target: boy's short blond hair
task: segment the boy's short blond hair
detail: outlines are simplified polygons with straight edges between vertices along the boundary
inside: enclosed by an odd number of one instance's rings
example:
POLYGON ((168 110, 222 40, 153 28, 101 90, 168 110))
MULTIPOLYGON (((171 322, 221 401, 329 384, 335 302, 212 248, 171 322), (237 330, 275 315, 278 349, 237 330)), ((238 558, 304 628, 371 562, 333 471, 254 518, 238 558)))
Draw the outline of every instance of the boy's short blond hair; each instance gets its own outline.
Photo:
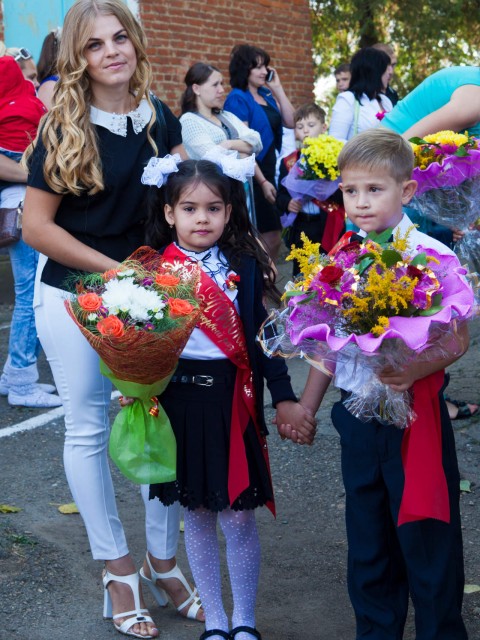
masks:
POLYGON ((295 124, 300 120, 313 116, 319 120, 321 124, 325 124, 326 116, 325 110, 315 103, 311 102, 312 103, 307 103, 297 108, 294 113, 293 118, 295 124))
POLYGON ((398 183, 410 179, 414 165, 414 154, 410 143, 397 133, 382 127, 365 131, 355 136, 345 144, 338 157, 338 165, 340 173, 349 167, 362 167, 373 172, 379 169, 386 170, 398 183))

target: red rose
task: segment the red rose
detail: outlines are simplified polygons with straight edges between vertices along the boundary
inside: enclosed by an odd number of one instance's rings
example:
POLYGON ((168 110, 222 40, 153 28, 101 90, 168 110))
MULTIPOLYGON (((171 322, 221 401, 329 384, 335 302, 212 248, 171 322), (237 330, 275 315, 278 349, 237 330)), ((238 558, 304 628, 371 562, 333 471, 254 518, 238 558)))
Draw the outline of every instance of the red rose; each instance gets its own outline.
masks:
POLYGON ((125 332, 123 322, 117 317, 112 315, 100 320, 97 324, 97 329, 103 336, 107 336, 111 337, 118 338, 123 336, 125 332))
POLYGON ((361 245, 359 241, 353 241, 342 247, 341 251, 345 252, 358 251, 361 245))
POLYGON ((333 266, 327 266, 323 268, 319 275, 319 281, 327 283, 332 285, 338 282, 345 271, 339 267, 331 265, 333 266))
POLYGON ((420 281, 421 280, 423 276, 423 272, 415 266, 411 265, 410 264, 407 268, 407 274, 411 279, 416 278, 420 281))
POLYGON ((98 310, 102 305, 102 301, 101 297, 94 293, 86 293, 78 296, 77 300, 80 307, 86 311, 90 311, 92 312, 98 310))

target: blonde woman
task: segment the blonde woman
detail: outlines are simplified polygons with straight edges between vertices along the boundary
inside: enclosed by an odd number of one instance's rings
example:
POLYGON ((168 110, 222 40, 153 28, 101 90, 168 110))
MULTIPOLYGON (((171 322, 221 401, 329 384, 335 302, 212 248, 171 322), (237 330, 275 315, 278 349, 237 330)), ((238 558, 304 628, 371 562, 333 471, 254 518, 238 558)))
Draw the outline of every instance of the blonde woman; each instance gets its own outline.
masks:
MULTIPOLYGON (((98 357, 66 314, 63 302, 68 294, 65 283, 77 271, 101 272, 114 267, 144 242, 145 188, 139 179, 150 156, 178 152, 184 157, 180 125, 169 109, 150 94, 151 69, 146 56, 146 39, 140 26, 121 0, 77 0, 66 16, 58 56, 59 79, 55 91, 55 104, 45 118, 35 142, 25 156, 29 172, 24 215, 24 236, 26 241, 48 258, 42 271, 38 273, 34 301, 38 331, 65 408, 66 437, 64 455, 66 474, 72 494, 84 520, 94 558, 105 561, 103 580, 105 590, 104 617, 113 617, 114 626, 120 633, 141 638, 154 638, 159 633, 144 606, 139 580, 117 512, 107 457, 109 430, 108 411, 112 386, 99 372, 98 357)), ((147 558, 143 569, 145 577, 169 593, 182 614, 203 620, 201 605, 176 565, 175 556, 178 525, 178 507, 163 508, 157 501, 146 501, 147 558)))

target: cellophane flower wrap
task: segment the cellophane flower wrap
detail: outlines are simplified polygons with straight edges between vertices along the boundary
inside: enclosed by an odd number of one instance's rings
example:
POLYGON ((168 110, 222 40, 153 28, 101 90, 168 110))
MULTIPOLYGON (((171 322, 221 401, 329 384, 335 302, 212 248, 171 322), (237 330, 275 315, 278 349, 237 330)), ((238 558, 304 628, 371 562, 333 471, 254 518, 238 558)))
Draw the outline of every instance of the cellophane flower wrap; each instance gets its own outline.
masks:
POLYGON ((412 176, 418 183, 417 191, 409 206, 416 210, 419 214, 447 227, 464 231, 464 237, 455 243, 455 251, 462 262, 467 262, 471 271, 480 271, 480 230, 471 227, 478 226, 480 214, 480 151, 478 139, 465 133, 456 133, 452 131, 442 131, 420 138, 410 139, 414 152, 415 166, 412 176))
POLYGON ((303 358, 334 377, 336 368, 350 379, 349 397, 343 402, 352 414, 363 421, 376 420, 405 428, 414 417, 408 392, 400 393, 381 383, 376 374, 388 366, 398 369, 413 361, 441 359, 446 356, 461 353, 461 341, 457 335, 458 323, 470 317, 475 309, 473 292, 455 255, 439 253, 433 249, 419 246, 414 251, 408 250, 408 233, 402 238, 397 230, 392 243, 387 241, 392 232, 389 228, 381 234, 370 233, 363 241, 345 242, 346 235, 327 256, 320 255, 319 246, 303 236, 304 248, 293 248, 289 258, 299 260, 303 278, 287 285, 285 298, 288 302, 286 308, 272 313, 259 334, 260 342, 267 354, 303 358))
POLYGON ((77 285, 77 293, 64 303, 69 314, 100 358, 100 371, 108 377, 122 394, 136 399, 133 404, 122 408, 112 427, 109 445, 110 456, 122 473, 134 482, 145 484, 173 481, 176 477, 176 442, 169 420, 158 401, 158 397, 166 387, 177 365, 179 357, 195 325, 200 313, 196 292, 200 274, 197 265, 164 262, 159 253, 148 247, 141 247, 115 269, 83 276, 77 285))
MULTIPOLYGON (((337 190, 340 180, 340 175, 337 162, 338 155, 343 147, 344 143, 327 134, 323 134, 314 138, 306 138, 301 149, 299 158, 282 182, 285 187, 294 199, 306 200, 315 198, 320 201, 327 200, 337 190)), ((281 217, 283 227, 291 226, 297 214, 285 213, 281 217)))

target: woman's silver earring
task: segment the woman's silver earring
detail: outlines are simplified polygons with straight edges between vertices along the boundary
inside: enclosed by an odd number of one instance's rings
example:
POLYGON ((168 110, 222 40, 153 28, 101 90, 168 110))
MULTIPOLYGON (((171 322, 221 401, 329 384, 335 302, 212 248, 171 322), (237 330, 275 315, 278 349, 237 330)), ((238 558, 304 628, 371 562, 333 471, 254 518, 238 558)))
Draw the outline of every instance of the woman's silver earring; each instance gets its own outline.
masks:
POLYGON ((174 225, 173 224, 169 224, 170 229, 173 229, 174 227, 174 225))

